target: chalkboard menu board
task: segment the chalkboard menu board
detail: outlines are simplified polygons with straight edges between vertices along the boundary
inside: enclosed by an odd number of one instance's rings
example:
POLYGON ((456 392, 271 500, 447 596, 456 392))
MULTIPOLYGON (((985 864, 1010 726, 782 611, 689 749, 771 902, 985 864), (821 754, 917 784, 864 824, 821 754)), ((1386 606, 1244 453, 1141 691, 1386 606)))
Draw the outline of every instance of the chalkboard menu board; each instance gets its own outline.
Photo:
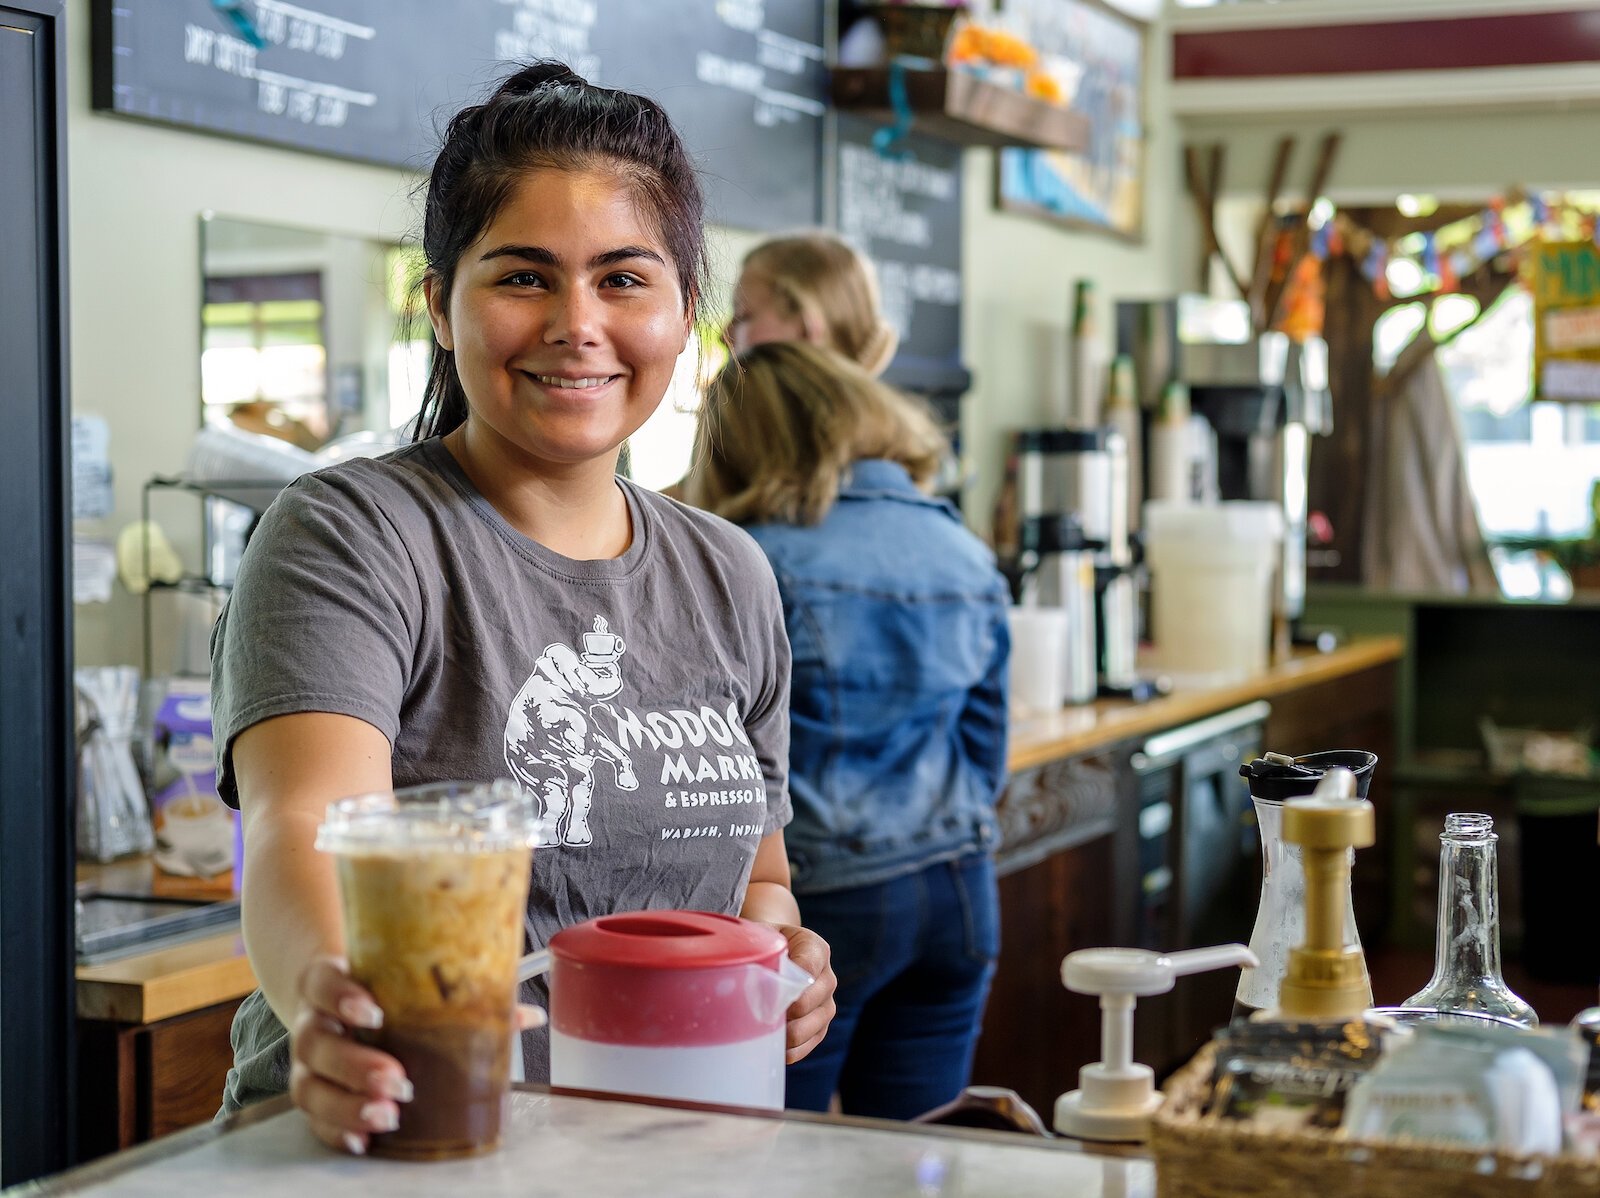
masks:
POLYGON ((826 96, 821 0, 302 0, 241 0, 231 7, 206 0, 94 0, 94 105, 125 114, 354 159, 414 169, 425 168, 436 146, 435 130, 458 107, 481 97, 512 61, 548 56, 562 59, 593 82, 647 93, 668 109, 705 174, 711 220, 741 228, 771 229, 816 223, 819 211, 821 128, 826 96))
POLYGON ((964 390, 965 373, 961 366, 961 154, 958 146, 932 138, 913 135, 890 147, 891 156, 881 155, 871 142, 878 125, 841 113, 837 118, 837 170, 836 221, 840 233, 867 254, 877 268, 885 316, 900 334, 900 345, 887 377, 899 385, 921 391, 964 390))

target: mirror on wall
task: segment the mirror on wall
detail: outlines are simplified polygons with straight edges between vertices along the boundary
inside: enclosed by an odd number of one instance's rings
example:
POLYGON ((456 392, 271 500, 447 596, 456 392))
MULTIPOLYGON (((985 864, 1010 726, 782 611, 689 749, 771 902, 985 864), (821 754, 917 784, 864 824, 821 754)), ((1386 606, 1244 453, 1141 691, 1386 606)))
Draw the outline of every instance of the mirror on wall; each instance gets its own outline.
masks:
POLYGON ((426 380, 431 340, 419 293, 412 287, 420 269, 420 253, 412 247, 333 231, 291 227, 207 213, 200 220, 202 278, 201 329, 201 404, 203 425, 229 425, 276 437, 311 452, 354 434, 381 434, 398 427, 416 415, 426 380))

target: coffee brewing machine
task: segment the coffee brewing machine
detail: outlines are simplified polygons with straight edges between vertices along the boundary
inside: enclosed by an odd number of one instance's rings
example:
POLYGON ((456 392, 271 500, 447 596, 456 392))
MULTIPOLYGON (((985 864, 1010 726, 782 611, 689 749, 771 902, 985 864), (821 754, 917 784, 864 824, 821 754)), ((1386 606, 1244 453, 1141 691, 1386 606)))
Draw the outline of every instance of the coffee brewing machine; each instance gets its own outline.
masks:
POLYGON ((1245 302, 1187 294, 1170 300, 1122 302, 1117 305, 1117 352, 1132 357, 1143 412, 1153 412, 1158 398, 1172 382, 1186 385, 1191 411, 1203 417, 1214 433, 1217 493, 1222 500, 1271 501, 1282 505, 1285 521, 1275 611, 1294 635, 1305 605, 1310 438, 1332 431, 1327 344, 1317 337, 1296 343, 1280 332, 1253 334, 1245 302))
MULTIPOLYGON (((1057 427, 1018 430, 1015 434, 1023 603, 1065 608, 1073 620, 1093 619, 1098 694, 1147 699, 1153 692, 1149 683, 1138 676, 1135 658, 1140 631, 1137 568, 1127 519, 1129 478, 1127 441, 1116 429, 1057 427)), ((1070 702, 1092 698, 1069 686, 1070 702)), ((1079 673, 1079 665, 1068 663, 1069 672, 1079 673)))

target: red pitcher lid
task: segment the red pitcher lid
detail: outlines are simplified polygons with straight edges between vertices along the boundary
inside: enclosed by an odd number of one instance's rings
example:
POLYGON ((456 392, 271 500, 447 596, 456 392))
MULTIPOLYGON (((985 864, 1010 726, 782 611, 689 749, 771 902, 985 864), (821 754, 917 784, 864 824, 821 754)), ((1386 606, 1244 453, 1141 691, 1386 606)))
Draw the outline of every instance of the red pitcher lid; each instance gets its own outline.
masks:
POLYGON ((616 914, 592 919, 557 932, 548 942, 553 958, 577 964, 669 970, 710 969, 746 964, 773 964, 788 946, 784 936, 774 928, 728 915, 694 911, 662 910, 616 914))

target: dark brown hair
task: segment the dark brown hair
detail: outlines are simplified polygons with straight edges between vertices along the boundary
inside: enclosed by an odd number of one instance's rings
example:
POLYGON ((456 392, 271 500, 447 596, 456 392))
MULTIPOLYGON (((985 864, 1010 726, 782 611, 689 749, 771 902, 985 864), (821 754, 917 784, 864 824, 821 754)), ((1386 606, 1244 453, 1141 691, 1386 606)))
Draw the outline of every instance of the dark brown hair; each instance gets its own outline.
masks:
MULTIPOLYGON (((672 258, 691 319, 699 304, 707 274, 702 195, 692 162, 665 112, 656 103, 639 95, 592 85, 558 61, 542 60, 525 66, 504 80, 485 102, 464 108, 450 120, 427 182, 422 243, 427 275, 448 299, 460 257, 497 215, 525 171, 541 168, 614 171, 632 187, 672 258)), ((435 342, 429 377, 414 432, 417 440, 450 432, 464 422, 469 410, 451 352, 435 342)))

